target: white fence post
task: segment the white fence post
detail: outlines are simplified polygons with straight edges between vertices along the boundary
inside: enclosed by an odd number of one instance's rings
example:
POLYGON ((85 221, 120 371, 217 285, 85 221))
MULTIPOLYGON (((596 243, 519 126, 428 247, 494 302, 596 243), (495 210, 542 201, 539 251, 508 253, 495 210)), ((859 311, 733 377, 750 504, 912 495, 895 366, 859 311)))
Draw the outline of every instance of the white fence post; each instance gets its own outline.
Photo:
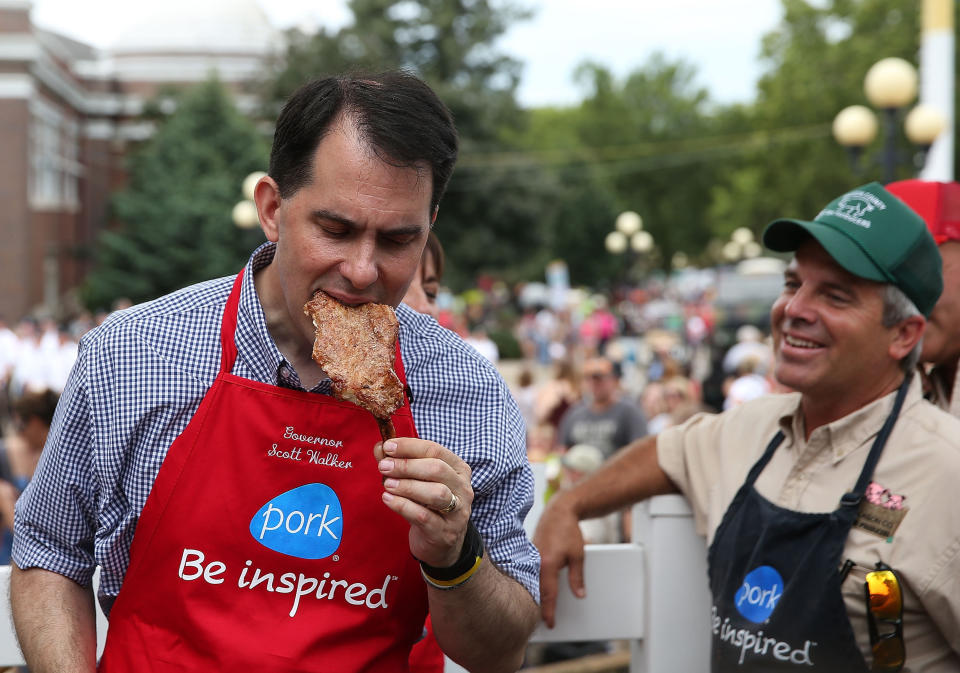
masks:
POLYGON ((647 625, 643 639, 631 642, 631 673, 660 673, 676 671, 708 671, 710 667, 710 595, 707 577, 706 548, 704 538, 696 533, 692 513, 686 500, 680 494, 656 497, 633 508, 633 539, 646 550, 646 598, 645 613, 647 625))

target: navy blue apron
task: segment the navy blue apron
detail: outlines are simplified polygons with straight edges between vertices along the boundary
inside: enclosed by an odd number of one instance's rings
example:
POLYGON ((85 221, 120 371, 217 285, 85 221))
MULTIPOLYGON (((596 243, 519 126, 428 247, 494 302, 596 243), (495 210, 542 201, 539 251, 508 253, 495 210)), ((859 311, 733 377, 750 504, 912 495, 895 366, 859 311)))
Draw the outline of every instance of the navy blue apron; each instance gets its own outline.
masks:
POLYGON ((853 491, 842 496, 838 510, 826 513, 805 513, 782 508, 760 496, 753 484, 785 437, 780 430, 753 467, 726 512, 708 552, 708 573, 713 600, 712 616, 712 672, 751 671, 834 671, 866 673, 869 669, 857 645, 841 592, 840 570, 845 542, 881 453, 898 416, 910 381, 908 377, 899 388, 892 410, 876 438, 853 491))

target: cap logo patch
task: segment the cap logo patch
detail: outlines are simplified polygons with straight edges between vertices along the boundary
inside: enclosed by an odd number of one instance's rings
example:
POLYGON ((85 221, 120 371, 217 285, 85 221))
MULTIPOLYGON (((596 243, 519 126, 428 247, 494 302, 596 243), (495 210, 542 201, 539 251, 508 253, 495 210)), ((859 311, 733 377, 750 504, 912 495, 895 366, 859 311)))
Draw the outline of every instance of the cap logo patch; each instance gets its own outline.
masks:
POLYGON ((878 197, 868 192, 856 190, 848 193, 837 202, 835 208, 826 208, 817 216, 818 220, 828 215, 840 218, 858 226, 869 229, 871 225, 870 220, 864 217, 874 210, 886 210, 886 204, 878 197))

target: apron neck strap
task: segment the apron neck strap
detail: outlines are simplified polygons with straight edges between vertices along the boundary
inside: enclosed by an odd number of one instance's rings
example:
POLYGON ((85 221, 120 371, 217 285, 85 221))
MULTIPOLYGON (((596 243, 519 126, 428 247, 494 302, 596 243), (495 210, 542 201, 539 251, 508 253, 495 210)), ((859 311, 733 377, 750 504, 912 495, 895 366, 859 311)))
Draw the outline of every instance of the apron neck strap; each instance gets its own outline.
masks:
POLYGON ((905 397, 912 380, 912 374, 907 374, 900 386, 894 401, 893 407, 877 436, 861 472, 860 476, 853 491, 845 494, 841 500, 841 504, 845 506, 858 507, 872 478, 873 473, 886 443, 902 408, 905 397))
POLYGON ((776 450, 785 438, 785 436, 782 430, 779 429, 768 445, 764 453, 756 462, 751 469, 745 481, 745 486, 752 487, 758 477, 769 461, 776 450))
POLYGON ((221 357, 220 374, 228 374, 232 371, 237 355, 237 349, 235 341, 235 335, 238 317, 238 310, 243 279, 245 269, 241 269, 237 276, 226 304, 222 320, 220 337, 221 345, 221 357))

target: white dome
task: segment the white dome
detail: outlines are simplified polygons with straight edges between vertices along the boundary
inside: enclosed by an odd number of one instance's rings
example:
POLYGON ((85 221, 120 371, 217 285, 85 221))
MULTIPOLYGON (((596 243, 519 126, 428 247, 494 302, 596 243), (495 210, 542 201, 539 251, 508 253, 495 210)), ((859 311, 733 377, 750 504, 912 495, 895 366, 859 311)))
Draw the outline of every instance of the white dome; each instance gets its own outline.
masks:
MULTIPOLYGON (((106 49, 116 55, 132 54, 200 52, 211 53, 263 54, 277 50, 282 40, 281 35, 273 26, 256 0, 162 0, 148 8, 138 7, 138 18, 116 34, 117 38, 106 49)), ((114 18, 123 20, 123 16, 114 18)))

